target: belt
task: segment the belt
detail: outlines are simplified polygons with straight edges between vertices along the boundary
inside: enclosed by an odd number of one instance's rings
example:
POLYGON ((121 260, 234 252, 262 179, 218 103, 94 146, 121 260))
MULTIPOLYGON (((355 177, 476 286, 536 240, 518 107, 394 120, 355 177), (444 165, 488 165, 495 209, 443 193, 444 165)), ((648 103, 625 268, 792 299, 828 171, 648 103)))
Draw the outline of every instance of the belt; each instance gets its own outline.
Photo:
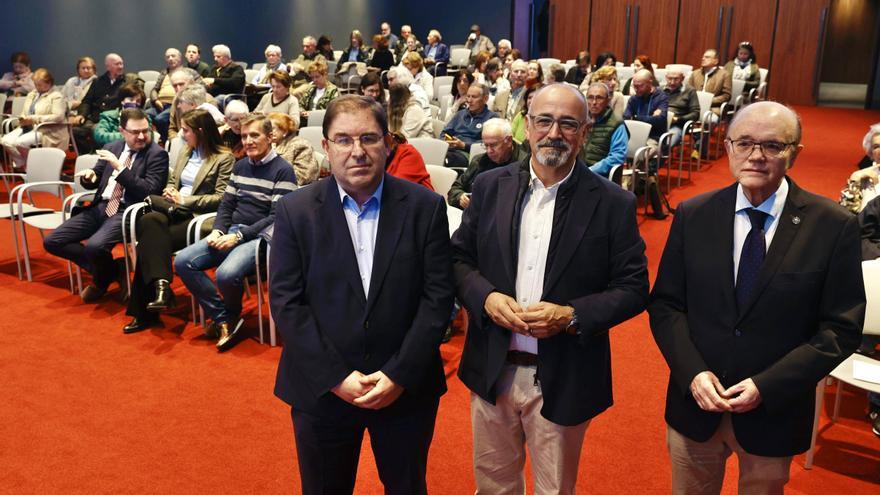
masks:
POLYGON ((519 366, 538 366, 538 355, 526 352, 512 350, 507 352, 506 359, 507 363, 519 366))

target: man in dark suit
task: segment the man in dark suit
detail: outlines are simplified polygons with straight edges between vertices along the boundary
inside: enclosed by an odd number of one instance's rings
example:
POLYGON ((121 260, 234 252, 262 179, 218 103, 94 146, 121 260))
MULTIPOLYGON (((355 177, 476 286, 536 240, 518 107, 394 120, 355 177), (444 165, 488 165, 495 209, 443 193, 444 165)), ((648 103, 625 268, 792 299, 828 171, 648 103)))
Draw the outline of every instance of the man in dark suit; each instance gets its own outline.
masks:
POLYGON ((857 218, 832 202, 801 189, 785 175, 802 149, 799 117, 791 110, 775 102, 760 102, 744 108, 730 124, 726 144, 735 185, 688 200, 678 208, 662 258, 649 309, 653 334, 670 368, 665 417, 672 468, 673 493, 720 493, 727 457, 734 451, 739 459, 739 493, 783 493, 793 455, 809 449, 815 406, 815 385, 859 345, 865 305, 857 218))
POLYGON ((270 305, 285 342, 274 389, 277 396, 291 405, 303 494, 353 493, 363 431, 368 429, 380 477, 388 494, 425 494, 426 465, 439 399, 447 388, 438 346, 452 312, 453 288, 446 205, 442 198, 423 187, 386 175, 384 169, 391 142, 384 110, 370 98, 351 95, 332 101, 323 121, 324 147, 331 165, 333 177, 289 194, 279 201, 272 244, 270 305))
POLYGON ((529 111, 527 133, 532 153, 530 159, 482 173, 475 181, 470 202, 452 242, 458 295, 471 317, 458 375, 470 390, 477 493, 524 493, 524 438, 530 448, 536 493, 573 493, 582 441, 589 421, 612 404, 609 329, 642 311, 649 300, 645 247, 637 229, 634 196, 591 172, 576 156, 583 143, 588 125, 587 106, 583 95, 570 85, 554 84, 537 91, 529 111))
POLYGON ((51 254, 70 260, 93 275, 92 284, 86 287, 81 294, 83 300, 88 303, 97 301, 106 292, 109 285, 117 276, 128 276, 119 272, 111 253, 114 246, 122 240, 122 214, 127 206, 142 201, 151 194, 160 194, 167 180, 169 159, 167 152, 153 142, 149 122, 143 109, 122 109, 120 117, 120 129, 124 137, 122 141, 109 143, 96 153, 101 157, 94 168, 81 172, 81 181, 84 187, 97 190, 91 205, 65 222, 44 239, 44 248, 51 254))

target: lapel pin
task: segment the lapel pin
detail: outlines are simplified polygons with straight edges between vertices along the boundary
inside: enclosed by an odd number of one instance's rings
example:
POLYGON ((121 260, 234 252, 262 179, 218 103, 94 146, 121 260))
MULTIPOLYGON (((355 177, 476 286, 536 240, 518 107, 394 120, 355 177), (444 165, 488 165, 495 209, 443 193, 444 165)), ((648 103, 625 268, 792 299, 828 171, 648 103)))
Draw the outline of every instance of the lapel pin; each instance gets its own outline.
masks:
POLYGON ((794 225, 798 225, 801 221, 800 217, 798 216, 793 216, 791 220, 794 225))

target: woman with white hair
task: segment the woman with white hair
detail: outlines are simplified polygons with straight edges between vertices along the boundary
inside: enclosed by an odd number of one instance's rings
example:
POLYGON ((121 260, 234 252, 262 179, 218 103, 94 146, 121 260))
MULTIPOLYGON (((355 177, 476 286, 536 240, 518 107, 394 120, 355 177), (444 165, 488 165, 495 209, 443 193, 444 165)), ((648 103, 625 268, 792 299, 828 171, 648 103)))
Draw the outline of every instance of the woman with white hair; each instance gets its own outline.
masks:
POLYGON ((260 88, 270 88, 269 76, 274 72, 280 70, 289 73, 290 69, 282 60, 282 49, 277 45, 271 44, 266 47, 264 52, 266 63, 256 74, 250 83, 260 88))
POLYGON ((866 155, 859 164, 860 169, 849 176, 851 181, 860 182, 864 179, 869 179, 872 184, 877 184, 880 179, 880 123, 876 123, 870 126, 869 130, 863 138, 862 145, 866 155))

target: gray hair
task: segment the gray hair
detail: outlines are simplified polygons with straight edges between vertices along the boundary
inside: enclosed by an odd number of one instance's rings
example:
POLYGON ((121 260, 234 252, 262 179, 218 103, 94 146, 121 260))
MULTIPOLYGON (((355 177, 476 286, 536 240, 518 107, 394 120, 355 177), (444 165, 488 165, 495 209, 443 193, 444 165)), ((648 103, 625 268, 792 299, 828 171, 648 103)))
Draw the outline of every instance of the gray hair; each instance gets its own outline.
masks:
POLYGON ((180 76, 187 78, 187 80, 191 82, 201 80, 200 76, 195 70, 188 67, 181 67, 171 73, 170 78, 174 78, 180 76))
POLYGON ((179 56, 177 57, 182 57, 182 55, 179 49, 172 47, 167 49, 166 48, 165 54, 167 55, 169 51, 174 52, 179 56))
POLYGON ((228 58, 232 58, 231 52, 230 48, 226 45, 222 44, 212 46, 212 53, 217 53, 228 58))
POLYGON ((395 82, 407 86, 411 85, 414 81, 412 74, 407 69, 396 66, 389 69, 389 74, 391 74, 395 80, 395 82))
POLYGON ((176 96, 178 104, 184 103, 196 107, 206 102, 207 100, 207 93, 203 85, 197 84, 189 84, 180 91, 176 96))
POLYGON ((511 42, 509 40, 505 39, 502 39, 498 41, 497 46, 499 47, 506 46, 507 48, 511 48, 512 46, 511 42))
POLYGON ((482 93, 483 98, 487 98, 489 96, 490 92, 488 85, 481 83, 476 83, 476 82, 472 84, 471 83, 470 88, 474 88, 475 87, 480 89, 482 93))
POLYGON ((483 123, 482 132, 484 134, 488 131, 490 132, 495 131, 499 132, 504 137, 512 137, 512 126, 509 120, 497 118, 492 118, 483 123))
POLYGON ((317 40, 312 36, 308 35, 303 38, 302 43, 303 44, 317 44, 317 40))
POLYGON ((598 82, 591 83, 587 89, 587 93, 589 93, 589 90, 595 87, 601 87, 605 92, 605 96, 606 98, 610 98, 612 93, 611 89, 605 83, 597 81, 598 82))
POLYGON ((264 51, 264 55, 268 55, 270 53, 277 53, 280 57, 282 54, 282 50, 280 46, 273 44, 271 44, 266 47, 264 51))
POLYGON ((249 110, 247 105, 244 101, 240 100, 233 100, 227 102, 225 108, 224 115, 228 118, 233 115, 241 115, 248 114, 249 110))
POLYGON ((442 41, 442 37, 439 31, 435 29, 431 29, 429 32, 428 36, 436 36, 438 40, 439 41, 437 42, 442 41))
POLYGON ((872 141, 876 135, 880 134, 880 123, 875 123, 869 127, 869 130, 863 139, 863 148, 866 154, 870 158, 872 158, 872 141))

